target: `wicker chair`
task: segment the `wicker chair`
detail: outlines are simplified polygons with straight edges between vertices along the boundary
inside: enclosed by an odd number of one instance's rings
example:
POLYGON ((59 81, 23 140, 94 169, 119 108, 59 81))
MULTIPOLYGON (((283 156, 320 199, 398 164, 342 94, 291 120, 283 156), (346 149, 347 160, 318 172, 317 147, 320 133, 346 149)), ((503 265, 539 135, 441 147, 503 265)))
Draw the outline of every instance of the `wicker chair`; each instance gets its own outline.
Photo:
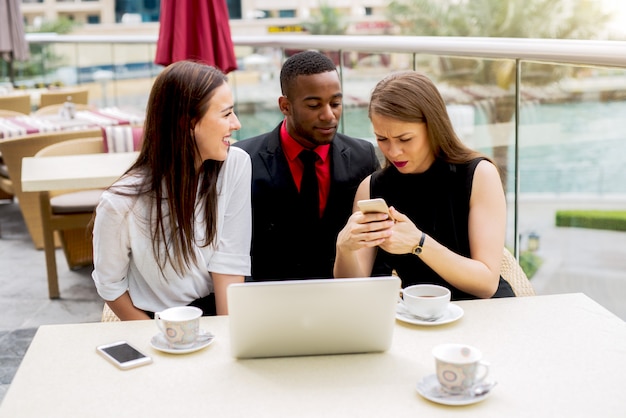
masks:
POLYGON ((109 306, 105 302, 103 309, 101 320, 101 322, 115 322, 120 321, 119 317, 117 317, 115 313, 111 310, 109 306))
POLYGON ((31 113, 31 99, 30 94, 12 94, 5 96, 0 96, 0 109, 9 110, 16 112, 18 112, 23 115, 27 115, 31 113))
POLYGON ((536 295, 535 291, 526 275, 512 253, 506 248, 503 249, 503 254, 501 270, 501 275, 511 286, 516 296, 532 296, 536 295))
POLYGON ((64 88, 57 90, 52 90, 41 93, 39 109, 40 108, 56 104, 62 104, 71 98, 72 103, 88 105, 88 96, 89 90, 86 88, 64 88))
POLYGON ((6 165, 11 183, 13 192, 19 203, 20 209, 36 249, 43 249, 43 236, 39 197, 39 192, 23 192, 21 186, 22 158, 27 157, 32 157, 45 146, 70 139, 88 137, 95 137, 102 138, 102 131, 98 128, 85 130, 54 132, 20 136, 0 141, 0 152, 6 165))

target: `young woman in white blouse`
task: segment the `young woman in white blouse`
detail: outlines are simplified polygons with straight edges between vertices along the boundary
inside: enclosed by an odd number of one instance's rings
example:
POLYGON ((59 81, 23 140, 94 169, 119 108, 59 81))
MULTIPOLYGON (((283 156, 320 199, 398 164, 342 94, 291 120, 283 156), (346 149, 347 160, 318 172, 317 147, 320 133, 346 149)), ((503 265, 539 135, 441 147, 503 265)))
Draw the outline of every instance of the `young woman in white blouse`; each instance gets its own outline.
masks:
POLYGON ((225 75, 216 68, 191 61, 180 61, 165 68, 156 79, 149 98, 141 151, 137 160, 121 179, 104 192, 96 211, 93 228, 94 260, 93 278, 99 294, 121 320, 152 318, 155 312, 174 306, 191 305, 200 307, 206 315, 227 314, 226 288, 230 283, 241 282, 250 272, 251 206, 250 198, 251 162, 245 151, 230 147, 231 133, 242 126, 234 113, 233 97, 225 75))

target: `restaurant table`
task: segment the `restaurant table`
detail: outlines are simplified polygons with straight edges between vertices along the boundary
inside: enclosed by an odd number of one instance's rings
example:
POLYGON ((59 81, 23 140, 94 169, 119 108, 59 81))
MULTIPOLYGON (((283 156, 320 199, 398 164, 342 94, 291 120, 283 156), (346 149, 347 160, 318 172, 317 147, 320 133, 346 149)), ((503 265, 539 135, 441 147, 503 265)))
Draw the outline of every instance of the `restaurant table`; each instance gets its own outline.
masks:
POLYGON ((34 114, 4 118, 0 118, 0 139, 46 132, 86 129, 93 127, 100 127, 118 125, 137 125, 143 123, 145 116, 135 111, 113 107, 96 109, 84 110, 76 111, 75 118, 65 118, 57 114, 44 114, 40 115, 34 114))
POLYGON ((626 323, 582 293, 568 294, 454 302, 464 310, 463 317, 452 323, 436 326, 418 326, 396 321, 392 346, 387 352, 379 353, 238 360, 231 356, 229 344, 229 320, 227 316, 201 318, 201 328, 216 335, 214 342, 202 350, 186 354, 166 354, 151 347, 150 340, 158 331, 154 321, 113 322, 40 326, 9 388, 0 410, 0 417, 109 417, 113 416, 168 417, 439 417, 456 416, 503 417, 623 417, 626 410, 626 397, 623 393, 623 377, 626 372, 626 323), (450 342, 466 343, 478 347, 491 365, 491 375, 498 383, 487 397, 479 403, 462 406, 441 405, 422 398, 416 391, 417 381, 435 372, 431 349, 438 344, 450 342), (126 340, 153 358, 153 364, 125 371, 119 370, 96 353, 96 345, 126 340))
MULTIPOLYGON (((133 163, 137 158, 139 152, 121 152, 117 153, 105 153, 31 157, 22 158, 21 184, 23 192, 39 192, 39 214, 41 221, 49 294, 49 298, 59 298, 59 292, 57 266, 55 257, 53 233, 56 228, 67 230, 85 226, 91 214, 80 214, 78 219, 65 217, 61 214, 51 215, 49 192, 63 190, 97 189, 98 195, 90 192, 88 198, 81 198, 91 204, 95 204, 100 193, 99 189, 105 189, 115 182, 133 163), (51 223, 54 217, 55 224, 51 223)), ((83 238, 74 242, 74 248, 66 243, 64 247, 66 254, 72 254, 72 248, 80 249, 83 259, 91 260, 91 252, 84 252, 83 248, 90 248, 83 238)), ((68 255, 68 265, 72 266, 68 255)))
POLYGON ((125 172, 137 158, 139 152, 129 152, 127 153, 108 153, 37 157, 27 157, 22 159, 22 190, 28 192, 96 188, 107 188, 125 172))

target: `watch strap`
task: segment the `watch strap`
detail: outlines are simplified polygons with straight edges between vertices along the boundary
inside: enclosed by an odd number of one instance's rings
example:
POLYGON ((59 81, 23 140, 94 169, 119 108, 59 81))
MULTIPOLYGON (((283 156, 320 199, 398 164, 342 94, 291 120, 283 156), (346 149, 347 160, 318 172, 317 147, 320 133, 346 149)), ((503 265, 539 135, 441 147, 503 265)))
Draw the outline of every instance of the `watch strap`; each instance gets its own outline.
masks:
POLYGON ((420 256, 419 255, 422 253, 423 249, 423 245, 425 241, 426 234, 422 231, 422 234, 418 244, 411 250, 412 254, 420 256))

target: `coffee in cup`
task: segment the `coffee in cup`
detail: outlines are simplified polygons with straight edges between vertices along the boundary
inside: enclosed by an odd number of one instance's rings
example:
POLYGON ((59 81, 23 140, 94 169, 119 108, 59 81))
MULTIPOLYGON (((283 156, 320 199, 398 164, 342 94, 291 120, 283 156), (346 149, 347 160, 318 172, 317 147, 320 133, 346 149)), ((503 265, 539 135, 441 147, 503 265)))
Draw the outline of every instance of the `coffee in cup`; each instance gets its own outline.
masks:
POLYGON ((470 389, 480 382, 483 382, 489 373, 489 363, 482 360, 482 355, 481 351, 474 347, 463 344, 442 344, 435 347, 432 352, 436 363, 436 373, 438 381, 443 389, 448 392, 454 394, 462 393, 470 389))
POLYGON ((174 348, 182 349, 191 347, 197 341, 199 333, 199 319, 203 313, 201 309, 191 306, 180 306, 166 309, 160 312, 155 313, 156 324, 166 339, 169 345, 174 348))
POLYGON ((402 301, 404 306, 409 313, 424 319, 435 319, 441 317, 446 311, 450 302, 451 297, 451 293, 449 289, 442 286, 430 284, 420 284, 406 287, 402 291, 402 301))

